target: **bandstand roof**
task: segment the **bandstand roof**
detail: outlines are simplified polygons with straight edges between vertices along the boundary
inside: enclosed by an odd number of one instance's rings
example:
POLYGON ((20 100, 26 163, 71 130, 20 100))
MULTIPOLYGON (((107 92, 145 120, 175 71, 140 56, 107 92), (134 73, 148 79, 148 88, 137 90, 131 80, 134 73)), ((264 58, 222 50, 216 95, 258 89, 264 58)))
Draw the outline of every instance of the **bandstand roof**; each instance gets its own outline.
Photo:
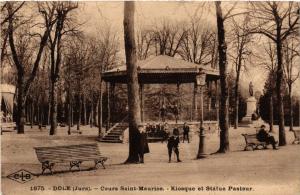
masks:
MULTIPOLYGON (((208 66, 201 65, 193 63, 172 57, 163 55, 147 58, 146 60, 138 61, 137 64, 139 83, 191 83, 196 81, 196 76, 202 74, 206 74, 206 80, 217 80, 219 77, 219 71, 208 66)), ((103 73, 103 78, 106 82, 125 83, 127 82, 127 78, 126 65, 124 65, 119 67, 109 70, 103 73)))

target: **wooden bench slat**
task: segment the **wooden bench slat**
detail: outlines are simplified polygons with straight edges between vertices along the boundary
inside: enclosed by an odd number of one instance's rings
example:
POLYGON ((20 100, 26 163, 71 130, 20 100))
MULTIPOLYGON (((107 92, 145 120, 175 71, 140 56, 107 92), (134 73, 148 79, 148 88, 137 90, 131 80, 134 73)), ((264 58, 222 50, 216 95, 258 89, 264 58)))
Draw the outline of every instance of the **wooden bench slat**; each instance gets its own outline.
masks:
POLYGON ((40 157, 45 158, 60 158, 64 159, 71 158, 76 158, 80 157, 85 158, 94 158, 102 155, 94 155, 96 154, 90 155, 79 155, 81 154, 75 155, 67 155, 61 156, 63 155, 56 155, 48 154, 46 155, 40 155, 40 157))
POLYGON ((93 158, 101 156, 102 155, 79 155, 81 154, 77 155, 67 155, 63 156, 59 155, 53 155, 49 154, 47 155, 40 155, 41 158, 60 158, 64 159, 71 158, 79 158, 77 157, 86 158, 93 158))
POLYGON ((102 156, 99 149, 97 144, 81 144, 79 145, 55 146, 53 147, 36 147, 34 148, 38 159, 42 164, 43 173, 45 169, 49 169, 52 172, 51 170, 53 165, 52 163, 57 163, 70 162, 70 167, 74 166, 78 166, 79 167, 80 162, 87 161, 95 161, 95 166, 99 163, 101 163, 104 168, 105 168, 103 163, 109 158, 102 156))
POLYGON ((54 153, 60 155, 70 155, 75 154, 73 155, 80 154, 84 154, 89 155, 96 154, 96 155, 100 154, 100 153, 92 151, 63 151, 65 152, 57 151, 53 151, 41 152, 37 151, 36 153, 43 155, 44 154, 52 154, 54 153))
POLYGON ((107 158, 105 157, 99 158, 99 157, 97 158, 77 158, 63 159, 59 158, 61 159, 57 158, 59 159, 51 159, 51 160, 47 158, 43 159, 40 159, 40 162, 45 162, 50 160, 50 162, 54 162, 55 163, 60 162, 64 162, 79 161, 87 161, 102 160, 107 158))
POLYGON ((94 144, 81 144, 79 145, 69 145, 61 146, 45 147, 34 147, 37 149, 46 149, 61 148, 82 148, 87 147, 98 148, 98 146, 94 144))

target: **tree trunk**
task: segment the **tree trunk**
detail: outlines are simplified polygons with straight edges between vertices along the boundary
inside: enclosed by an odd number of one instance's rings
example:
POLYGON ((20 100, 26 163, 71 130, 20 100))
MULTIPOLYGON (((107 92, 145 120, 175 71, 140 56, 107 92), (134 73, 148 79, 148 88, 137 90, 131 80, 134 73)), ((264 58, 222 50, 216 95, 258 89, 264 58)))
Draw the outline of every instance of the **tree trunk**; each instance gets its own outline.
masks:
POLYGON ((77 126, 77 130, 80 131, 81 119, 82 110, 82 106, 81 95, 79 91, 78 100, 78 107, 79 105, 78 112, 78 117, 77 126))
POLYGON ((235 112, 234 110, 235 115, 234 113, 235 116, 234 129, 237 129, 238 128, 239 116, 239 93, 238 95, 239 87, 239 72, 236 79, 235 88, 235 112))
POLYGON ((288 130, 293 131, 293 111, 292 96, 292 84, 289 84, 288 88, 289 90, 289 102, 290 116, 290 129, 288 130))
POLYGON ((37 102, 37 109, 36 113, 37 121, 38 128, 40 129, 40 105, 38 100, 37 102))
POLYGON ((57 133, 57 99, 58 83, 56 79, 56 78, 50 80, 53 82, 51 83, 50 100, 50 131, 50 135, 56 135, 57 133))
POLYGON ((38 122, 40 131, 42 129, 43 121, 43 104, 41 103, 39 103, 39 112, 38 110, 39 119, 38 122))
POLYGON ((225 36, 224 21, 222 14, 221 3, 222 2, 218 1, 216 3, 215 1, 216 7, 217 24, 218 34, 218 47, 219 59, 220 81, 221 92, 220 105, 219 123, 220 127, 220 147, 218 151, 220 153, 224 153, 228 151, 229 151, 229 137, 228 116, 228 91, 227 70, 227 59, 226 52, 227 48, 225 40, 225 36))
MULTIPOLYGON (((50 120, 51 106, 51 99, 48 100, 50 100, 48 104, 48 108, 47 117, 47 125, 50 125, 50 120)), ((49 93, 49 97, 50 99, 50 95, 49 93)))
POLYGON ((33 128, 34 118, 34 111, 33 100, 31 100, 30 105, 30 122, 31 130, 33 128))
POLYGON ((84 94, 83 97, 83 104, 84 116, 83 114, 84 118, 83 120, 84 122, 83 126, 84 125, 88 124, 87 123, 87 115, 86 102, 86 98, 84 94))
POLYGON ((128 97, 129 131, 129 155, 125 163, 135 163, 139 162, 139 158, 138 153, 140 146, 140 139, 138 127, 141 121, 140 110, 139 89, 137 67, 136 46, 135 41, 134 34, 135 36, 134 29, 134 22, 135 2, 131 1, 124 1, 124 19, 123 23, 124 27, 125 52, 126 56, 127 76, 128 82, 127 84, 128 88, 128 97))
POLYGON ((25 103, 24 85, 23 80, 24 80, 23 75, 24 74, 20 73, 18 75, 17 88, 18 86, 17 101, 17 110, 16 119, 17 133, 20 134, 24 134, 25 117, 25 106, 24 101, 25 103))
POLYGON ((100 81, 99 99, 98 108, 98 136, 101 137, 102 133, 102 78, 100 81))
POLYGON ((71 112, 71 127, 73 127, 74 123, 74 112, 73 103, 71 100, 71 110, 70 108, 71 112))
POLYGON ((284 124, 284 109, 283 102, 282 91, 281 87, 283 78, 282 56, 282 44, 280 36, 280 32, 277 32, 277 36, 278 38, 276 43, 277 53, 277 71, 276 88, 276 92, 278 101, 278 105, 279 111, 278 109, 279 128, 279 146, 283 146, 286 145, 286 140, 284 124))
POLYGON ((91 103, 91 107, 90 120, 90 126, 92 129, 93 125, 94 113, 94 104, 92 99, 91 103))
POLYGON ((273 111, 273 93, 271 93, 270 96, 270 106, 269 104, 270 108, 270 114, 269 112, 270 116, 270 120, 269 118, 270 122, 269 121, 270 128, 270 132, 273 132, 273 122, 274 124, 273 120, 274 122, 273 111))
POLYGON ((72 134, 71 133, 72 119, 72 115, 71 104, 72 106, 71 101, 72 101, 71 99, 71 95, 70 88, 69 86, 68 93, 68 109, 67 107, 68 113, 67 115, 68 119, 68 135, 72 134))
POLYGON ((30 112, 29 107, 30 107, 28 101, 29 100, 27 100, 24 107, 25 111, 25 120, 26 118, 25 122, 28 123, 30 122, 30 115, 29 110, 30 112))

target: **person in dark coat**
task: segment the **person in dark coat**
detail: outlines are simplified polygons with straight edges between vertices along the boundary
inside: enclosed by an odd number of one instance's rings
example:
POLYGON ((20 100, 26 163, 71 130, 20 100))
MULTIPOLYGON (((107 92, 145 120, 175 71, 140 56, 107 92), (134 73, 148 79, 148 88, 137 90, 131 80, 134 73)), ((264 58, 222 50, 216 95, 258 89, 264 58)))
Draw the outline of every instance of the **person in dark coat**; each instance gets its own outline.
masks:
POLYGON ((170 137, 169 137, 167 145, 169 158, 169 164, 171 161, 172 151, 174 150, 175 153, 177 158, 177 162, 181 162, 180 158, 179 157, 179 152, 178 148, 179 142, 179 132, 177 128, 175 127, 173 131, 173 135, 170 137))
POLYGON ((147 135, 143 126, 144 125, 139 125, 140 137, 140 145, 138 153, 139 153, 139 159, 140 163, 144 163, 144 154, 148 153, 150 152, 147 139, 147 135))
POLYGON ((276 148, 276 144, 277 142, 275 140, 274 136, 270 135, 265 129, 265 125, 262 125, 261 128, 257 134, 257 139, 262 142, 266 142, 267 144, 271 144, 274 150, 275 148, 275 150, 279 148, 276 148))
POLYGON ((190 141, 189 140, 189 133, 190 129, 186 122, 185 121, 183 128, 183 144, 185 139, 186 138, 189 144, 190 141))

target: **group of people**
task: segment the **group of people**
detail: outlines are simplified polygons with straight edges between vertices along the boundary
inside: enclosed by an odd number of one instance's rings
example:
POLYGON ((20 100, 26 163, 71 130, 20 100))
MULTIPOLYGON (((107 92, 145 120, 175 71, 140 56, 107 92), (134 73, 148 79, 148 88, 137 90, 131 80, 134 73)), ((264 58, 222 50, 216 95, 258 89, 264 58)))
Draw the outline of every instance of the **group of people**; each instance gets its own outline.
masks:
POLYGON ((153 137, 157 137, 157 136, 159 137, 169 133, 168 126, 168 124, 167 123, 161 124, 160 123, 156 125, 154 124, 150 125, 152 124, 147 123, 147 124, 145 128, 147 135, 153 137))
MULTIPOLYGON (((171 160, 173 150, 176 155, 177 162, 182 162, 179 156, 179 145, 180 141, 179 136, 179 130, 177 126, 173 129, 172 135, 168 137, 167 145, 169 161, 168 161, 170 164, 171 160)), ((277 142, 272 134, 270 134, 265 128, 267 127, 263 124, 257 134, 257 139, 262 142, 266 142, 267 145, 271 144, 273 148, 273 149, 278 150, 277 145, 276 147, 277 142)), ((139 126, 141 146, 139 152, 139 156, 141 164, 142 163, 144 162, 144 154, 150 152, 147 140, 147 134, 142 124, 139 126)), ((189 144, 189 133, 190 129, 186 122, 185 124, 184 122, 183 129, 183 144, 186 138, 189 144)))
MULTIPOLYGON (((168 125, 166 123, 164 127, 159 124, 156 126, 147 124, 146 128, 145 129, 143 125, 139 125, 140 139, 140 144, 141 146, 139 150, 139 157, 140 163, 144 163, 144 154, 145 154, 150 152, 147 139, 147 134, 151 134, 151 130, 154 134, 154 132, 158 132, 162 131, 167 132, 166 126, 168 125), (156 127, 155 129, 152 127, 156 127)), ((177 161, 177 162, 181 162, 181 161, 179 157, 179 149, 178 149, 180 141, 179 136, 179 130, 177 126, 174 128, 171 136, 170 137, 168 132, 167 135, 168 135, 167 142, 167 147, 168 151, 169 163, 171 162, 171 158, 173 150, 176 155, 177 161)), ((185 124, 184 122, 183 129, 183 144, 186 138, 189 144, 190 141, 189 138, 189 133, 190 129, 186 122, 185 124)))

